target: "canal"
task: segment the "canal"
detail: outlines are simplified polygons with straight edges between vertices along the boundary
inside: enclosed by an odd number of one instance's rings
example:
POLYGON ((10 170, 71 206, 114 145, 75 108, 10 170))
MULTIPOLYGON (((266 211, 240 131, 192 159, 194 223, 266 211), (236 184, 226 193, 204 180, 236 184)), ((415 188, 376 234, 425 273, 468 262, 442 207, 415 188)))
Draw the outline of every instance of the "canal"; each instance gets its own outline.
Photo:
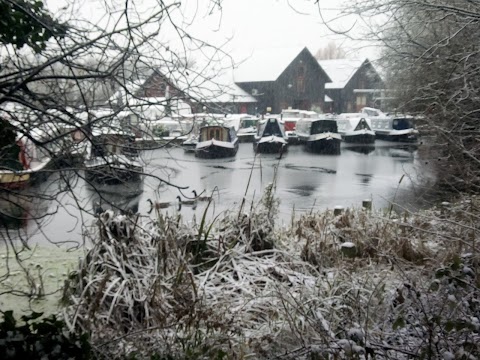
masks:
MULTIPOLYGON (((53 173, 46 181, 18 195, 10 195, 7 200, 3 199, 1 211, 19 219, 3 218, 0 231, 3 239, 18 241, 22 239, 30 244, 50 242, 75 245, 81 243, 95 220, 94 213, 113 206, 130 209, 147 217, 151 207, 150 202, 169 202, 170 206, 160 209, 162 213, 181 214, 185 222, 195 218, 200 220, 208 202, 200 201, 193 205, 184 204, 179 208, 176 197, 193 197, 192 190, 209 196, 213 194, 213 200, 207 214, 210 219, 227 211, 237 211, 244 198, 246 210, 259 200, 265 186, 275 180, 276 186, 276 195, 280 201, 278 223, 289 223, 294 215, 306 212, 331 209, 338 205, 346 207, 360 207, 363 199, 371 199, 375 208, 386 208, 393 202, 401 208, 415 209, 426 205, 421 202, 419 179, 426 177, 416 146, 377 141, 375 147, 369 151, 342 145, 341 155, 322 155, 306 152, 302 146, 293 146, 280 158, 275 155, 255 155, 251 143, 242 143, 235 158, 210 160, 197 158, 191 153, 185 153, 183 149, 174 147, 143 151, 141 157, 145 164, 146 175, 143 182, 121 187, 105 187, 98 194, 82 179, 82 173, 68 170, 53 173), (176 186, 187 188, 179 190, 173 186, 166 185, 165 180, 176 186), (41 195, 29 198, 29 194, 41 195)), ((154 216, 155 210, 149 215, 154 216)))

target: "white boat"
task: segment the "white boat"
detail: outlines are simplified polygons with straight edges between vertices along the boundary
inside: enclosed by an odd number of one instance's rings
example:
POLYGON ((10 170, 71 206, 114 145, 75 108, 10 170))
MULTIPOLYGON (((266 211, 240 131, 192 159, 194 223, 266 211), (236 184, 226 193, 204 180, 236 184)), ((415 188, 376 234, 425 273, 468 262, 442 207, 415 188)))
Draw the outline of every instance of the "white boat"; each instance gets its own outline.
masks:
POLYGON ((281 113, 281 118, 283 122, 286 136, 287 136, 289 143, 297 143, 299 139, 296 132, 296 125, 299 120, 305 118, 316 118, 318 114, 313 111, 302 110, 296 109, 284 109, 281 113))
POLYGON ((279 153, 284 152, 287 148, 288 142, 288 138, 285 133, 283 125, 278 117, 268 117, 268 118, 261 120, 259 124, 257 133, 254 137, 254 150, 258 153, 279 153))
POLYGON ((419 132, 414 127, 414 117, 409 115, 397 114, 392 115, 386 114, 377 109, 371 108, 363 108, 361 112, 365 114, 370 114, 371 124, 372 130, 375 130, 376 138, 382 140, 402 142, 417 142, 419 132))
POLYGON ((332 115, 324 114, 325 115, 319 114, 317 118, 304 118, 299 120, 296 125, 296 132, 298 137, 298 141, 305 144, 307 150, 320 153, 339 154, 340 152, 340 145, 342 140, 341 136, 338 132, 337 122, 332 115))
POLYGON ((198 120, 194 117, 192 117, 188 122, 184 120, 184 124, 186 131, 187 129, 186 140, 182 141, 181 145, 185 152, 191 152, 191 153, 195 152, 195 149, 198 142, 199 137, 198 120))
POLYGON ((239 127, 237 131, 237 136, 240 142, 253 142, 258 130, 259 123, 261 119, 258 117, 249 115, 241 118, 239 123, 239 127))
POLYGON ((195 156, 202 158, 219 158, 235 156, 238 150, 239 142, 234 127, 226 125, 222 121, 214 119, 206 120, 200 125, 199 134, 199 138, 195 148, 195 156))
POLYGON ((185 152, 195 152, 196 147, 198 143, 198 135, 193 133, 188 135, 187 134, 187 139, 182 142, 182 145, 181 145, 185 152))
POLYGON ((336 121, 337 121, 338 131, 341 135, 343 140, 348 143, 354 143, 360 145, 370 145, 374 144, 375 138, 375 133, 371 127, 371 120, 363 114, 355 113, 344 113, 337 116, 336 121))

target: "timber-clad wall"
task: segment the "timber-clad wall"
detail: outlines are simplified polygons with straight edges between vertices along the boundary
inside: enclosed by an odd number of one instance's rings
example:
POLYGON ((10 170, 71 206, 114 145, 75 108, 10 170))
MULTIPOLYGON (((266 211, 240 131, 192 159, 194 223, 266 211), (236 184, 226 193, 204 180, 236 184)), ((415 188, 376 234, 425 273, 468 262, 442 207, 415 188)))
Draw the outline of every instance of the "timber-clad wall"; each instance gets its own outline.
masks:
POLYGON ((257 107, 258 113, 266 113, 269 106, 272 113, 279 113, 284 109, 290 107, 305 110, 324 110, 325 83, 328 77, 316 60, 305 47, 275 81, 263 82, 237 82, 237 84, 249 93, 256 97, 258 103, 257 107), (253 89, 256 89, 257 95, 254 94, 253 89))
POLYGON ((146 98, 151 98, 166 97, 166 88, 169 84, 169 96, 172 97, 183 100, 191 106, 193 113, 200 113, 205 111, 213 113, 247 113, 254 114, 256 109, 257 104, 239 102, 233 103, 196 102, 196 99, 192 99, 181 90, 177 88, 168 81, 167 78, 158 72, 154 72, 145 82, 139 91, 136 92, 136 96, 146 98))
POLYGON ((379 104, 374 103, 374 94, 362 94, 367 96, 366 104, 357 104, 357 95, 360 95, 354 92, 355 89, 384 89, 384 83, 369 61, 365 61, 343 89, 326 89, 327 95, 334 101, 333 108, 333 113, 357 112, 363 107, 367 106, 374 107, 378 107, 379 104))

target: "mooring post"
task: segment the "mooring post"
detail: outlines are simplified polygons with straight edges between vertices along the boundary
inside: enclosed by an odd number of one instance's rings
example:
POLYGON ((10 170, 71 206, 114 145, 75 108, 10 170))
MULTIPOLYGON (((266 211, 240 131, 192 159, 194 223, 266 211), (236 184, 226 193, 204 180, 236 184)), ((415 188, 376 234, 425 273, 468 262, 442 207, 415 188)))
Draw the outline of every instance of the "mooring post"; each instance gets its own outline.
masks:
POLYGON ((338 216, 338 215, 342 214, 342 213, 344 209, 344 208, 345 207, 341 206, 337 205, 339 206, 335 206, 334 211, 334 216, 338 216))
POLYGON ((362 202, 362 207, 367 210, 371 210, 372 208, 372 200, 368 199, 364 199, 362 202))

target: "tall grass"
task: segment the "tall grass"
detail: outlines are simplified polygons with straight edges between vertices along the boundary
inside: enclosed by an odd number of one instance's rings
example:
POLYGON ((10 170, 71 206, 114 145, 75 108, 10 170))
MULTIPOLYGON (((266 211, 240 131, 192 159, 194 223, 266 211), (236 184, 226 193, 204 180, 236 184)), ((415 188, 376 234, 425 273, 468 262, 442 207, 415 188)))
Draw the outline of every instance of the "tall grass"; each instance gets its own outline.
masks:
POLYGON ((313 359, 344 358, 360 359, 373 356, 377 359, 428 358, 471 358, 480 356, 480 302, 477 242, 478 200, 473 198, 415 214, 408 213, 398 216, 390 212, 349 209, 335 217, 332 211, 304 214, 287 229, 276 227, 274 222, 278 204, 272 183, 267 186, 260 201, 247 212, 229 211, 207 223, 208 205, 199 225, 187 225, 179 218, 159 214, 153 222, 106 212, 99 219, 98 236, 93 247, 71 275, 66 299, 70 305, 64 312, 69 326, 91 332, 97 352, 111 355, 188 359, 211 358, 309 358, 313 359), (355 252, 347 256, 341 249, 348 243, 355 252))

